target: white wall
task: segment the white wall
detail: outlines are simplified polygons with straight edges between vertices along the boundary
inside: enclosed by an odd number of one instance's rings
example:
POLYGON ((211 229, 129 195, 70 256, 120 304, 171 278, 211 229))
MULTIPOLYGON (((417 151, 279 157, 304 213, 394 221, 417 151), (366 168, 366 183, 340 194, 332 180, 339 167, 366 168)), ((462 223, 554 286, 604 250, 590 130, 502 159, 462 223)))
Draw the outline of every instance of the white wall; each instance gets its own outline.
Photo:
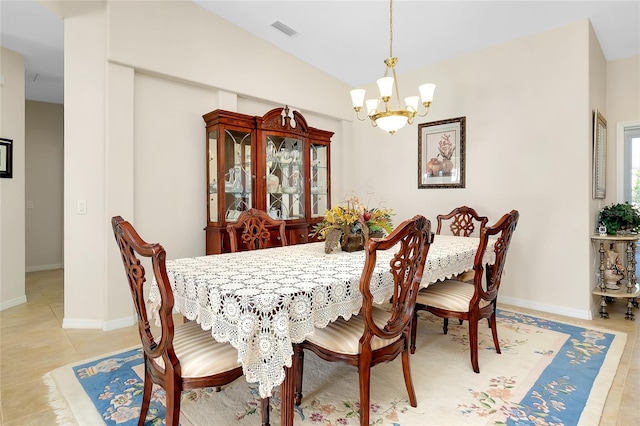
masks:
MULTIPOLYGON (((65 287, 64 298, 65 316, 63 322, 63 327, 104 328, 104 321, 108 319, 107 304, 109 288, 106 284, 107 268, 107 249, 106 232, 109 221, 105 210, 107 201, 105 197, 106 175, 107 101, 107 89, 117 90, 107 78, 108 67, 105 59, 108 29, 107 18, 102 4, 95 3, 93 9, 82 11, 82 15, 65 17, 64 40, 65 85, 64 89, 65 107, 64 156, 65 160, 64 181, 64 235, 65 287), (86 215, 77 215, 77 204, 80 199, 86 201, 86 215)), ((131 161, 123 151, 123 162, 131 161)), ((125 105, 128 99, 117 99, 125 105)))
POLYGON ((618 136, 612 131, 617 123, 640 120, 640 55, 627 58, 621 59, 607 63, 607 96, 606 109, 608 122, 609 142, 613 142, 612 136, 618 136))
POLYGON ((63 175, 64 153, 63 149, 64 119, 64 105, 42 102, 26 101, 26 190, 25 244, 27 272, 62 268, 63 264, 63 175))
MULTIPOLYGON (((131 221, 148 241, 161 241, 171 257, 204 254, 205 198, 205 133, 202 115, 223 105, 228 109, 243 108, 241 112, 259 115, 286 102, 302 111, 310 125, 336 132, 334 147, 340 147, 344 126, 339 119, 327 117, 337 103, 330 96, 347 97, 348 87, 307 64, 264 43, 189 2, 114 2, 97 5, 65 18, 65 312, 64 327, 89 327, 114 328, 132 321, 130 295, 123 282, 122 265, 109 222, 112 215, 121 215, 131 221), (87 215, 76 215, 77 200, 87 200, 87 215), (287 64, 287 72, 272 66, 273 61, 287 64), (241 96, 249 90, 252 96, 241 96), (319 110, 312 113, 310 105, 319 110)), ((347 105, 337 109, 349 117, 347 105)), ((340 161, 336 160, 336 175, 340 176, 340 161)))
POLYGON ((284 104, 300 109, 311 126, 336 132, 332 142, 333 203, 353 191, 370 204, 383 201, 396 209, 398 222, 419 212, 434 220, 436 214, 466 203, 495 220, 514 207, 522 214, 510 251, 501 299, 507 302, 578 317, 589 317, 594 309, 592 254, 588 237, 593 231, 593 203, 591 199, 590 115, 594 100, 601 101, 603 75, 601 53, 592 41, 590 23, 583 21, 398 76, 403 92, 429 80, 438 84, 432 112, 418 123, 466 115, 466 189, 417 189, 417 124, 390 135, 354 119, 347 94, 349 87, 187 2, 113 2, 100 4, 65 19, 65 327, 115 327, 126 323, 132 309, 108 219, 117 213, 132 221, 146 239, 163 243, 170 258, 204 253, 204 115, 219 107, 257 115, 284 104), (88 200, 88 215, 80 216, 74 213, 78 199, 88 200), (589 75, 595 60, 596 75, 589 75), (286 63, 287 74, 280 71, 286 63))
POLYGON ((350 153, 356 166, 346 177, 360 194, 372 192, 371 198, 380 198, 396 208, 399 220, 420 212, 435 222, 435 216, 460 205, 469 205, 495 222, 511 209, 516 209, 522 214, 510 248, 500 300, 514 304, 586 318, 591 312, 589 236, 592 230, 588 214, 590 182, 588 71, 588 21, 583 21, 423 68, 400 76, 404 90, 415 88, 423 81, 438 84, 430 114, 417 122, 428 122, 466 115, 466 187, 462 189, 417 189, 417 130, 415 125, 401 130, 392 136, 379 137, 380 131, 364 124, 355 127, 354 143, 350 153))
MULTIPOLYGON (((608 122, 607 130, 609 166, 616 172, 615 181, 623 182, 624 176, 624 127, 640 126, 640 55, 607 63, 607 97, 606 118, 608 122)), ((615 198, 611 197, 611 202, 624 202, 623 185, 619 185, 616 189, 615 198)))
POLYGON ((0 86, 0 137, 13 140, 13 178, 0 178, 0 310, 26 302, 25 287, 25 133, 25 107, 24 56, 1 46, 0 51, 0 74, 4 79, 4 84, 0 86))

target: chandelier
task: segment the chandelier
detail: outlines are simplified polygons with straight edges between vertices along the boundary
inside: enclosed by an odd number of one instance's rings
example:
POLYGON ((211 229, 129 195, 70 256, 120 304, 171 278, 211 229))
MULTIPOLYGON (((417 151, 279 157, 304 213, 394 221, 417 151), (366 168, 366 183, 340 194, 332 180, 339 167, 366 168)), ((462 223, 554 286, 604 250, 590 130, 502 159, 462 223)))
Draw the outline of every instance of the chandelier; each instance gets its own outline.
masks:
MULTIPOLYGON (((407 124, 412 124, 416 114, 421 117, 426 116, 432 101, 435 88, 435 84, 423 84, 418 87, 423 106, 426 111, 422 114, 418 114, 419 96, 412 96, 405 98, 405 108, 401 107, 398 85, 395 68, 399 58, 394 57, 392 52, 393 42, 393 21, 392 0, 390 0, 389 24, 390 32, 390 43, 389 56, 384 62, 386 66, 384 76, 377 80, 379 92, 379 99, 366 99, 367 115, 374 127, 378 127, 392 134, 407 124), (392 109, 391 100, 394 87, 396 98, 396 109, 392 109), (381 101, 384 109, 380 109, 381 101), (390 71, 393 76, 388 76, 390 71)), ((359 113, 363 105, 366 91, 362 89, 350 90, 353 107, 359 120, 364 121, 367 117, 361 118, 359 113)))

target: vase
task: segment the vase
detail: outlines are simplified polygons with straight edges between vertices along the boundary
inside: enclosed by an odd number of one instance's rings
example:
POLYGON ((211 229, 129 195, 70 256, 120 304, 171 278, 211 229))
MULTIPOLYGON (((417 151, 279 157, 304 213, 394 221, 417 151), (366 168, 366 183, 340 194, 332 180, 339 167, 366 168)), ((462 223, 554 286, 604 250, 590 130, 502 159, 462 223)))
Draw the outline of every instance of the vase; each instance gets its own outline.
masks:
POLYGON ((442 165, 441 167, 443 174, 447 175, 451 174, 451 173, 453 169, 453 163, 450 159, 446 159, 446 158, 442 161, 442 165))
POLYGON ((620 289, 619 281, 623 278, 623 276, 610 269, 606 269, 604 272, 604 277, 605 287, 608 289, 612 289, 616 290, 620 289))
POLYGON ((358 251, 363 250, 368 238, 382 238, 384 235, 382 231, 370 232, 367 239, 364 234, 359 232, 347 234, 341 241, 341 247, 343 251, 350 252, 358 251))
POLYGON ((364 249, 364 237, 362 233, 350 233, 344 235, 341 242, 341 247, 343 251, 350 252, 358 251, 364 249))
POLYGON ((377 231, 373 232, 370 232, 369 234, 369 238, 382 238, 384 237, 384 233, 381 231, 377 231))

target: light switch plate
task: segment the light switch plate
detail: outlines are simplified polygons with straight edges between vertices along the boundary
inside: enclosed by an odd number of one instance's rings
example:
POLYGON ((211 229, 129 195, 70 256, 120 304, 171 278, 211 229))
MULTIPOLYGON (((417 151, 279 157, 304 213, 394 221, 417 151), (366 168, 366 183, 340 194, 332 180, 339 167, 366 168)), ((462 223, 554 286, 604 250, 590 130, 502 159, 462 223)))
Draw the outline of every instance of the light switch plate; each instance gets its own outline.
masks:
POLYGON ((78 200, 77 203, 77 214, 80 215, 86 215, 87 213, 87 204, 86 200, 78 200))

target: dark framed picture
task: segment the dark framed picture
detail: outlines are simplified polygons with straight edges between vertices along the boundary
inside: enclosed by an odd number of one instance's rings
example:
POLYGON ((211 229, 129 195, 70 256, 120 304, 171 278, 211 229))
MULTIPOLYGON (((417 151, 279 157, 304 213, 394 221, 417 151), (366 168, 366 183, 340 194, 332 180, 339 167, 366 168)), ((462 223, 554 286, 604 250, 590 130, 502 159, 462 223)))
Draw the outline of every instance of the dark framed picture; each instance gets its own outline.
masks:
POLYGON ((0 178, 12 178, 12 145, 13 141, 10 139, 0 138, 0 178))
POLYGON ((606 156, 607 146, 606 142, 607 136, 607 122, 601 113, 596 108, 593 113, 593 198, 596 199, 604 199, 606 196, 606 156))
POLYGON ((466 117, 458 117, 450 119, 419 124, 418 129, 419 134, 418 143, 418 188, 465 188, 465 125, 466 117))

